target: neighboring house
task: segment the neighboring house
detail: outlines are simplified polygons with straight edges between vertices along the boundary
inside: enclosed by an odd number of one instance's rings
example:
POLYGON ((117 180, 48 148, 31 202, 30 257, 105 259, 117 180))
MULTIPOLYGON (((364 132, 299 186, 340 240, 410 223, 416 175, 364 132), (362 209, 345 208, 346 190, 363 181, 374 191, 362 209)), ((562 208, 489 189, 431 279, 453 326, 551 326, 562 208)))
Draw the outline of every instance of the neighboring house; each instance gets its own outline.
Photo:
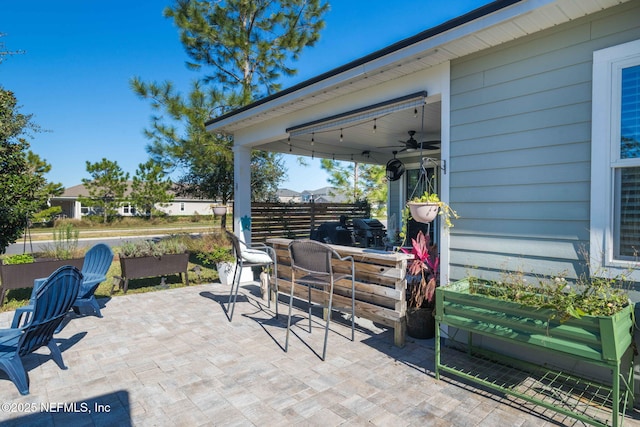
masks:
POLYGON ((305 203, 313 202, 320 203, 344 203, 348 200, 345 196, 335 192, 337 190, 332 187, 325 187, 315 190, 306 190, 301 193, 301 201, 305 203))
MULTIPOLYGON (((62 195, 50 198, 50 206, 60 206, 62 209, 62 215, 68 218, 78 218, 90 214, 95 213, 91 206, 84 206, 77 200, 81 196, 87 197, 89 193, 83 185, 77 185, 65 189, 62 195)), ((175 197, 172 201, 164 206, 157 206, 157 209, 169 215, 178 215, 182 216, 197 215, 212 215, 211 205, 215 202, 211 200, 205 200, 180 197, 175 197)), ((125 204, 118 209, 118 214, 124 216, 134 216, 136 213, 135 208, 128 204, 125 204)), ((125 197, 129 194, 130 190, 126 190, 125 197)))
POLYGON ((278 189, 276 194, 279 202, 284 203, 299 203, 301 200, 301 194, 293 190, 287 189, 278 189))
POLYGON ((334 193, 335 189, 331 187, 324 187, 316 190, 305 190, 301 193, 287 189, 278 189, 277 194, 278 198, 281 203, 308 203, 312 202, 319 203, 346 203, 348 198, 343 195, 334 193))

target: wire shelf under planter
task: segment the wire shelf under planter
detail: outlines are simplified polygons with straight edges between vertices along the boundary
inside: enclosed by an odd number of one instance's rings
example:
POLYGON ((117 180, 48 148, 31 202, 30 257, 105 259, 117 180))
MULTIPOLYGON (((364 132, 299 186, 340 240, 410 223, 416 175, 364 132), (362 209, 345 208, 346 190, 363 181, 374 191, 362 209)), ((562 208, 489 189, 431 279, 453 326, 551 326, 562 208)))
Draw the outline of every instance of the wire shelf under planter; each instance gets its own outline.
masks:
MULTIPOLYGON (((517 398, 516 403, 525 406, 527 402, 555 411, 557 414, 544 414, 550 418, 561 415, 568 416, 595 426, 611 426, 613 417, 613 389, 609 386, 573 375, 554 368, 535 365, 487 352, 476 352, 472 354, 448 348, 444 351, 446 362, 440 362, 439 370, 517 398)), ((623 405, 621 416, 627 406, 623 405)))

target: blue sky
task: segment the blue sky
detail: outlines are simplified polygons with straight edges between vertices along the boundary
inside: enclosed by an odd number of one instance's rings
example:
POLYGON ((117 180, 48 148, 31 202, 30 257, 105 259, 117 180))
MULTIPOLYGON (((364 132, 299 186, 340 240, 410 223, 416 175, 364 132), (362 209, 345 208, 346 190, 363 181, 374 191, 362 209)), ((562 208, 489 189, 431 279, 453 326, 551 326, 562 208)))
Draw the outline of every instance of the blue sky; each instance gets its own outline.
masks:
MULTIPOLYGON (((138 165, 149 159, 145 149, 148 142, 142 131, 149 125, 152 112, 147 101, 140 100, 129 87, 129 79, 138 75, 144 82, 169 80, 185 93, 198 74, 185 68, 186 56, 179 41, 178 32, 172 21, 162 16, 162 10, 173 2, 169 0, 30 0, 0 0, 0 32, 6 35, 0 39, 9 51, 24 50, 24 54, 7 57, 0 66, 0 86, 14 92, 23 114, 33 114, 33 121, 46 131, 29 136, 30 148, 53 166, 48 178, 67 187, 80 184, 82 178, 88 178, 85 161, 98 162, 104 157, 117 162, 124 171, 133 175, 138 165)), ((320 41, 313 47, 306 49, 294 67, 298 69, 297 75, 282 82, 286 88, 460 15, 489 2, 477 0, 401 0, 393 2, 374 0, 333 0, 320 41)), ((325 172, 320 170, 318 159, 308 159, 309 167, 298 166, 295 157, 284 156, 289 178, 280 187, 299 191, 316 189, 327 185, 325 172)))

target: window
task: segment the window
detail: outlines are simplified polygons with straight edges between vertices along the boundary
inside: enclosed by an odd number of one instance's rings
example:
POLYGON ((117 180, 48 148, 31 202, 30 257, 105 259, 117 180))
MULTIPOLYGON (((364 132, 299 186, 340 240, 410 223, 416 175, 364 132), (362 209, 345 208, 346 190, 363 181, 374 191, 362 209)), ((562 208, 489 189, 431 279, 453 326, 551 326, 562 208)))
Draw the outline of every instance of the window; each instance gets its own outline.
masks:
POLYGON ((622 274, 640 261, 640 40, 594 52, 592 116, 591 234, 591 256, 594 269, 601 266, 614 273, 622 274))

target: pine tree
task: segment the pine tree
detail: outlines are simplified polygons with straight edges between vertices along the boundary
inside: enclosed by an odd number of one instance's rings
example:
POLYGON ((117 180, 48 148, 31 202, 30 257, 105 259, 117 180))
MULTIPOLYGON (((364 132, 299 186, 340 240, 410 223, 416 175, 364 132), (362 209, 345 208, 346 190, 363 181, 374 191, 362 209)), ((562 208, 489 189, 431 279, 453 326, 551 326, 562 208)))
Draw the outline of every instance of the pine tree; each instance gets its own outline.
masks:
MULTIPOLYGON (((139 78, 132 79, 131 87, 138 96, 151 102, 152 109, 165 115, 153 116, 151 127, 144 132, 151 141, 147 149, 153 160, 168 168, 182 168, 185 172, 179 181, 184 192, 192 195, 218 200, 225 204, 233 198, 233 141, 230 137, 209 134, 203 124, 210 119, 247 104, 262 96, 270 94, 280 89, 279 77, 293 75, 297 71, 287 65, 287 61, 296 60, 306 46, 311 46, 317 41, 324 22, 321 17, 329 8, 318 0, 229 0, 223 1, 179 0, 164 12, 166 17, 172 18, 179 29, 181 40, 190 59, 188 67, 205 75, 195 82, 187 96, 179 94, 171 82, 157 83, 145 83, 139 78)), ((252 157, 252 201, 272 200, 278 185, 285 176, 280 155, 254 151, 252 157)))
POLYGON ((49 184, 43 175, 50 170, 50 166, 36 155, 29 151, 30 144, 21 136, 29 130, 38 132, 39 128, 31 122, 31 116, 18 113, 17 101, 13 93, 0 87, 0 253, 4 253, 7 246, 13 243, 20 237, 27 226, 31 215, 41 209, 46 202, 48 194, 59 190, 59 184, 49 184))
POLYGON ((82 205, 98 208, 103 217, 103 222, 107 223, 110 217, 113 217, 117 213, 117 209, 124 203, 124 197, 128 184, 129 174, 122 171, 116 160, 114 162, 104 158, 99 162, 93 163, 86 161, 86 170, 91 175, 91 179, 83 178, 82 182, 88 192, 87 196, 82 195, 78 199, 82 205))

